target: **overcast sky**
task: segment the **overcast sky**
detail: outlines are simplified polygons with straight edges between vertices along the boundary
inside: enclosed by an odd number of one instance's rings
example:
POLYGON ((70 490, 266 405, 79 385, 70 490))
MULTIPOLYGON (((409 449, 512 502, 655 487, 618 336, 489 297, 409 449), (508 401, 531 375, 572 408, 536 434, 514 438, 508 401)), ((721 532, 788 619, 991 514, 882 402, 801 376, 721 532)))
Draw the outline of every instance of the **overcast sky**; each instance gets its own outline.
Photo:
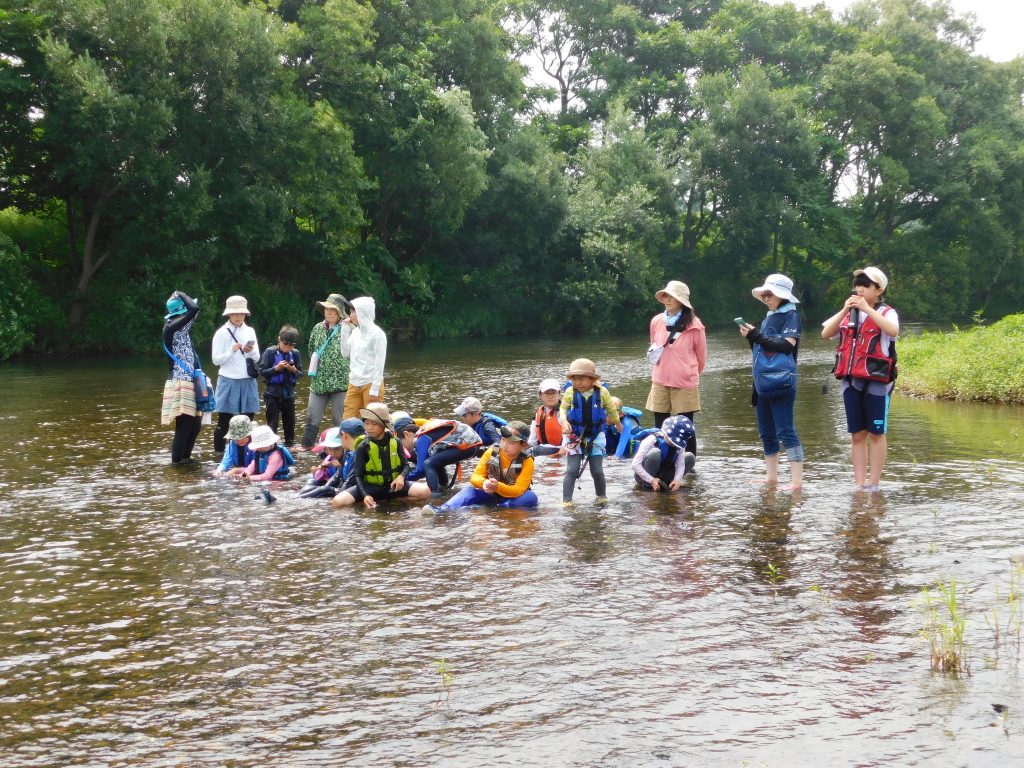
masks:
MULTIPOLYGON (((1021 33, 1024 28, 1024 2, 1020 0, 952 0, 952 6, 958 14, 973 12, 985 31, 974 51, 996 61, 1007 61, 1024 53, 1024 37, 1021 33)), ((799 7, 810 7, 823 2, 837 17, 854 0, 789 0, 799 7)), ((768 0, 776 4, 780 4, 786 0, 768 0)))

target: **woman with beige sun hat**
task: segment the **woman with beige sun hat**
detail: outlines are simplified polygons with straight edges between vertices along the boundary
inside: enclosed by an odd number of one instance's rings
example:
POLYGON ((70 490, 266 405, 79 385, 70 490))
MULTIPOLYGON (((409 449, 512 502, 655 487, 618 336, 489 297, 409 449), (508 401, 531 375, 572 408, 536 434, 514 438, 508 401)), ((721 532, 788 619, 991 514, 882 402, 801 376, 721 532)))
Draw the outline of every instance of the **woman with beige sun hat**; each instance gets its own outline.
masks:
MULTIPOLYGON (((652 385, 645 407, 654 413, 655 425, 660 428, 669 415, 683 415, 692 421, 700 409, 699 378, 705 367, 707 351, 705 328, 694 312, 688 286, 683 282, 672 280, 654 296, 665 307, 664 311, 653 317, 650 323, 650 345, 647 358, 655 365, 652 371, 652 385)), ((685 447, 686 451, 696 454, 696 438, 691 436, 685 447)))
POLYGON ((258 381, 250 374, 247 360, 252 360, 254 365, 260 360, 260 352, 255 331, 245 322, 250 314, 245 296, 235 295, 227 298, 223 314, 228 321, 215 332, 212 342, 212 362, 219 367, 217 377, 216 396, 218 420, 214 435, 214 450, 219 453, 225 451, 226 435, 231 418, 238 414, 244 414, 251 419, 260 409, 258 381))

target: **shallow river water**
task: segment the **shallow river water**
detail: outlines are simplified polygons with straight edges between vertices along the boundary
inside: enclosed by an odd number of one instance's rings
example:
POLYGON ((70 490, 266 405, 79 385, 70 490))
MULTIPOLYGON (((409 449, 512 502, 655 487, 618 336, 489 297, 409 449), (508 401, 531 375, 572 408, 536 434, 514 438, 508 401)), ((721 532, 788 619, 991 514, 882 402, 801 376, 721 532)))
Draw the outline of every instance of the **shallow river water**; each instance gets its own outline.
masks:
MULTIPOLYGON (((535 485, 542 502, 537 511, 472 511, 427 518, 409 504, 384 511, 334 511, 324 502, 294 498, 301 479, 276 485, 277 503, 267 506, 250 486, 210 478, 212 430, 204 428, 195 467, 169 466, 170 431, 158 423, 163 361, 106 359, 5 364, 0 512, 0 766, 755 766, 1024 765, 1024 690, 1019 646, 1006 596, 1014 557, 1023 554, 1024 413, 1019 409, 894 399, 891 415, 889 460, 880 494, 854 493, 841 403, 834 385, 824 395, 831 346, 811 340, 803 351, 796 424, 807 454, 805 490, 798 494, 751 484, 762 468, 750 397, 749 354, 735 331, 711 336, 708 368, 702 379, 698 472, 674 498, 635 492, 627 462, 607 462, 610 504, 598 506, 587 475, 574 508, 561 507, 559 461, 539 460, 535 485), (952 577, 963 592, 972 675, 955 677, 930 671, 920 589, 952 577), (990 626, 994 608, 1003 627, 998 643, 990 626)), ((523 419, 533 410, 535 385, 581 354, 596 359, 614 394, 642 408, 650 378, 642 338, 602 340, 479 341, 391 349, 387 400, 419 415, 449 412, 467 394, 479 395, 488 410, 523 419)))

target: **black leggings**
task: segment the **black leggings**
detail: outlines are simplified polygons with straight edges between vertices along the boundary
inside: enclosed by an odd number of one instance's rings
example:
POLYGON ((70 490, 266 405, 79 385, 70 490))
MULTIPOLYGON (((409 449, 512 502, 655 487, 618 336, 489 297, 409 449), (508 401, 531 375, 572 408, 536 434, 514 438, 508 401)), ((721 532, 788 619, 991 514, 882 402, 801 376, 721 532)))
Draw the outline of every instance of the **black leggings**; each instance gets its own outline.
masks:
MULTIPOLYGON (((581 465, 584 457, 581 453, 567 456, 566 474, 563 479, 563 502, 572 501, 574 491, 580 472, 581 465)), ((604 455, 591 455, 587 465, 593 478, 596 496, 601 497, 606 497, 606 480, 603 468, 604 455)))
MULTIPOLYGON (((227 413, 219 413, 217 425, 215 429, 213 439, 215 452, 221 453, 225 450, 226 444, 226 436, 229 424, 232 417, 239 414, 227 413)), ((247 413, 246 416, 252 419, 255 413, 247 413)))
MULTIPOLYGON (((654 412, 655 422, 655 426, 660 429, 670 414, 659 412, 654 412)), ((696 439, 695 435, 686 442, 685 451, 692 453, 696 456, 697 452, 696 439)), ((678 414, 686 417, 693 421, 696 411, 692 412, 686 412, 678 414)))
POLYGON ((175 427, 171 450, 172 462, 179 463, 190 458, 202 425, 201 415, 193 416, 181 415, 175 418, 175 427))

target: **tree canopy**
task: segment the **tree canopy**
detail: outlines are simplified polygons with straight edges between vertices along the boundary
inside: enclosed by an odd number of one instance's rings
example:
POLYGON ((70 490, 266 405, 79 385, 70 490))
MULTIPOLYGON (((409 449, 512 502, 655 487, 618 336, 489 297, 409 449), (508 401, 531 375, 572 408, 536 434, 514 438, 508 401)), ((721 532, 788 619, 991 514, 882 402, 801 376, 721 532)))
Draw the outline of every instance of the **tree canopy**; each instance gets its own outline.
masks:
POLYGON ((1020 308, 1024 291, 1024 59, 998 64, 972 52, 981 30, 939 0, 863 0, 838 19, 821 6, 808 10, 750 0, 458 0, 279 0, 8 0, 0 14, 0 356, 60 348, 147 349, 165 297, 177 287, 216 307, 227 294, 246 293, 268 333, 286 321, 308 327, 314 300, 335 291, 376 296, 384 326, 419 337, 639 329, 652 310, 653 292, 671 278, 691 284, 698 314, 711 323, 733 315, 746 290, 770 271, 793 277, 808 313, 827 314, 848 290, 851 269, 875 263, 889 273, 894 299, 907 319, 945 321, 981 314, 996 318, 1020 308))

